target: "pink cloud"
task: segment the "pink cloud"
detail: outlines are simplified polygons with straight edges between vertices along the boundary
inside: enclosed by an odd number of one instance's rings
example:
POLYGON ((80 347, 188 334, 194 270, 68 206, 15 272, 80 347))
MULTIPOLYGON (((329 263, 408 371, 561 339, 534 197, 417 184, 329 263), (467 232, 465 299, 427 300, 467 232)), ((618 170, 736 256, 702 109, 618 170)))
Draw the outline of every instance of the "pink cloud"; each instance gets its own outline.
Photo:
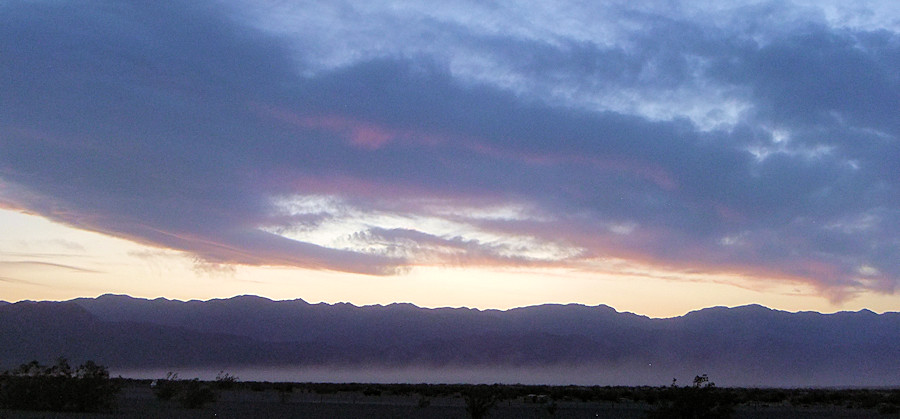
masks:
POLYGON ((482 154, 501 159, 521 161, 536 165, 565 165, 570 164, 591 166, 594 170, 627 173, 649 181, 655 184, 663 190, 670 191, 678 189, 679 183, 671 173, 663 167, 647 162, 643 162, 625 158, 592 156, 580 154, 555 153, 549 152, 530 152, 505 148, 489 144, 485 141, 472 140, 464 142, 466 148, 476 151, 482 154))
POLYGON ((528 152, 492 144, 486 139, 463 135, 451 135, 412 129, 389 127, 383 124, 366 121, 353 117, 333 114, 315 115, 304 115, 277 106, 254 104, 253 109, 260 114, 303 129, 323 130, 334 133, 344 138, 351 144, 358 147, 373 150, 378 149, 389 143, 399 141, 433 145, 450 143, 458 147, 492 157, 520 161, 537 165, 563 165, 567 164, 588 165, 597 170, 628 173, 632 175, 649 181, 666 191, 676 190, 680 184, 670 172, 661 166, 632 159, 575 154, 538 152, 528 152))
POLYGON ((432 143, 437 141, 436 136, 413 130, 392 128, 382 124, 366 121, 353 117, 333 114, 305 115, 283 108, 267 105, 255 104, 251 107, 259 114, 299 128, 326 131, 339 135, 356 147, 372 150, 376 150, 388 144, 399 140, 432 143))
POLYGON ((321 116, 309 116, 296 118, 292 119, 293 123, 304 128, 318 129, 322 129, 337 133, 342 136, 349 139, 350 143, 356 146, 367 149, 375 150, 398 138, 400 134, 383 126, 342 116, 332 115, 325 115, 321 116))

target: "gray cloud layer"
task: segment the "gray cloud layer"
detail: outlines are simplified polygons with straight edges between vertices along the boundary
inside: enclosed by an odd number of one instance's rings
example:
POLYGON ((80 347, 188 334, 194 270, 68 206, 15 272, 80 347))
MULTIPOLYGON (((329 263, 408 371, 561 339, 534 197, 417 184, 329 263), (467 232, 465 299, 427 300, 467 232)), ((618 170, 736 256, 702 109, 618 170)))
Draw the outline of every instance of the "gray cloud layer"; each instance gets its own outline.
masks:
POLYGON ((490 10, 471 15, 452 8, 412 10, 384 6, 257 10, 219 3, 91 2, 0 2, 0 200, 75 226, 187 251, 216 263, 274 264, 384 274, 422 263, 576 266, 609 257, 698 272, 727 272, 810 281, 837 298, 860 288, 892 293, 900 279, 900 69, 900 37, 889 27, 842 26, 796 6, 751 5, 707 12, 692 3, 664 11, 609 5, 597 10, 490 10), (277 231, 313 231, 345 216, 349 211, 460 223, 466 229, 442 234, 418 228, 364 225, 345 238, 353 247, 282 237, 277 231), (303 212, 280 213, 272 200, 292 196, 338 197, 340 204, 303 212), (496 207, 506 205, 528 208, 520 217, 447 216, 447 208, 496 207), (524 257, 536 245, 569 250, 524 257))

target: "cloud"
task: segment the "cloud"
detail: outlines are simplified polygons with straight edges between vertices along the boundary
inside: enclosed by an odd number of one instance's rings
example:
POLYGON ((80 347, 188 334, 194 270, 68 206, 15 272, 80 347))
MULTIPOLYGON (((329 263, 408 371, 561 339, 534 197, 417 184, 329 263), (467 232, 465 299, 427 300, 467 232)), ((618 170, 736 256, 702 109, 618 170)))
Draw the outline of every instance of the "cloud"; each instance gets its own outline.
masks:
POLYGON ((47 262, 35 261, 0 261, 0 268, 5 267, 33 266, 45 268, 62 269, 82 273, 99 273, 99 271, 79 267, 71 265, 47 262))
POLYGON ((556 3, 510 9, 478 5, 485 13, 464 12, 463 6, 298 5, 207 3, 160 5, 133 1, 0 4, 0 49, 7 55, 0 66, 0 198, 4 206, 24 209, 70 225, 190 253, 212 264, 281 265, 387 275, 421 264, 546 265, 581 268, 603 259, 624 259, 669 269, 732 273, 809 282, 838 299, 859 290, 894 291, 900 277, 900 187, 896 173, 900 172, 900 80, 895 75, 900 59, 897 31, 882 19, 864 25, 866 14, 842 8, 751 3, 711 8, 697 1, 640 7, 621 2, 572 12, 556 3))
POLYGON ((0 276, 0 282, 15 284, 23 284, 37 286, 46 286, 48 285, 35 282, 20 279, 9 277, 4 276, 0 276))

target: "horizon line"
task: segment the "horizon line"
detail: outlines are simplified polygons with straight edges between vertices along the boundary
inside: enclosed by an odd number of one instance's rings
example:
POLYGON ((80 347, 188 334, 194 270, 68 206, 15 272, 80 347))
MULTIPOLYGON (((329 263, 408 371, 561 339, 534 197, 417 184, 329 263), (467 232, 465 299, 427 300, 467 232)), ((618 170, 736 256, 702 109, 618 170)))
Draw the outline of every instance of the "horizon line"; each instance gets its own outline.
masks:
POLYGON ((98 299, 102 297, 126 297, 131 299, 149 301, 162 300, 183 303, 200 302, 223 301, 244 297, 252 297, 274 302, 294 302, 299 301, 311 305, 324 305, 328 306, 347 305, 357 308, 378 307, 387 307, 397 305, 408 305, 417 309, 432 310, 448 309, 457 310, 472 310, 480 312, 508 312, 516 310, 547 306, 579 306, 589 308, 608 308, 619 314, 628 314, 651 319, 670 319, 683 317, 692 313, 715 309, 725 309, 730 310, 751 307, 759 307, 769 311, 795 314, 810 313, 824 315, 830 315, 844 313, 859 313, 866 312, 878 315, 900 313, 900 311, 888 311, 878 312, 868 308, 862 308, 858 310, 837 310, 830 312, 826 312, 811 310, 801 310, 795 311, 773 308, 757 303, 751 303, 731 306, 723 305, 714 305, 691 310, 679 315, 663 317, 658 317, 627 311, 621 311, 611 305, 603 304, 592 305, 576 302, 549 302, 504 308, 490 307, 444 306, 426 306, 408 302, 398 301, 385 304, 384 303, 364 304, 358 305, 348 301, 329 302, 325 301, 311 302, 299 297, 291 299, 277 299, 255 294, 236 294, 229 297, 217 297, 206 299, 195 298, 189 299, 170 298, 163 296, 152 297, 131 296, 133 295, 107 292, 93 297, 87 296, 76 297, 64 300, 39 300, 23 299, 15 301, 9 301, 0 299, 0 303, 12 304, 23 303, 37 303, 48 302, 55 303, 70 302, 81 299, 98 299))

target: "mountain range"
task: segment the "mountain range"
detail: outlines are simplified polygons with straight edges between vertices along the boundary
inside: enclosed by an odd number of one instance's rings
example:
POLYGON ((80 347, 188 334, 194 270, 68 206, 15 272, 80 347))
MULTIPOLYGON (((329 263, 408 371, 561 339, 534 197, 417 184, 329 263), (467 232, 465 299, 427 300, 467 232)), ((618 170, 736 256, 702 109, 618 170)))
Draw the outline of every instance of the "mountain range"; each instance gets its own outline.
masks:
POLYGON ((22 302, 0 305, 0 370, 36 359, 47 364, 62 355, 75 363, 90 359, 116 370, 194 368, 311 367, 330 368, 385 369, 417 367, 448 371, 455 368, 510 369, 558 368, 571 376, 558 378, 560 382, 665 385, 675 377, 689 378, 704 372, 721 385, 769 386, 900 386, 900 313, 877 314, 867 310, 829 314, 778 311, 757 305, 706 308, 680 317, 655 319, 598 306, 548 304, 500 311, 459 308, 426 309, 407 304, 359 307, 348 304, 310 304, 302 300, 274 301, 252 295, 207 301, 147 300, 118 294, 59 302, 22 302))

